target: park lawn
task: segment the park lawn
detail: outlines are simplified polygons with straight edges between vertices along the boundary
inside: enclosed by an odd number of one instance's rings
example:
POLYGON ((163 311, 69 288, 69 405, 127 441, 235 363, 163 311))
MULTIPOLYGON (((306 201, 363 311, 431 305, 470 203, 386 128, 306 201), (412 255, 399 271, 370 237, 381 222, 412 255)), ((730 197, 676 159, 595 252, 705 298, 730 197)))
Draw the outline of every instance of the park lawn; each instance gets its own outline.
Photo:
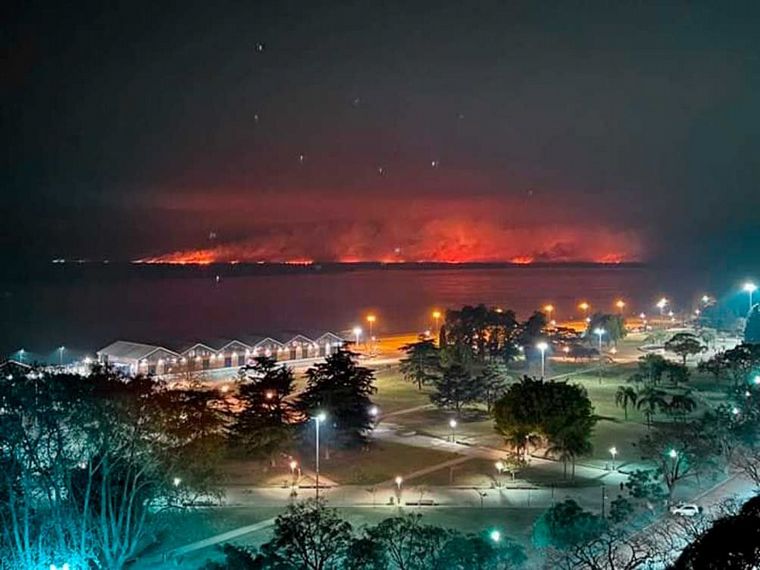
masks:
POLYGON ((320 465, 320 471, 328 478, 340 484, 349 485, 371 485, 391 480, 397 476, 412 472, 433 465, 451 460, 459 457, 459 455, 443 451, 409 446, 397 443, 376 441, 365 450, 336 450, 332 452, 330 460, 323 460, 320 465))
MULTIPOLYGON (((411 487, 428 486, 446 486, 451 485, 457 487, 491 487, 495 485, 497 474, 495 468, 495 462, 484 458, 473 458, 465 462, 451 467, 447 467, 420 477, 414 478, 410 483, 411 487)), ((510 476, 505 474, 500 477, 503 482, 511 481, 510 476)))
POLYGON ((429 394, 431 390, 425 386, 421 392, 414 384, 403 379, 397 367, 376 371, 376 382, 377 392, 372 399, 378 406, 383 414, 430 404, 429 394))
POLYGON ((446 410, 435 408, 430 408, 392 418, 392 422, 398 425, 400 430, 406 430, 443 439, 452 439, 452 430, 449 424, 451 419, 455 419, 457 423, 455 434, 457 441, 492 447, 499 447, 503 445, 503 439, 495 432, 493 420, 483 409, 471 408, 464 409, 458 416, 453 410, 446 410))

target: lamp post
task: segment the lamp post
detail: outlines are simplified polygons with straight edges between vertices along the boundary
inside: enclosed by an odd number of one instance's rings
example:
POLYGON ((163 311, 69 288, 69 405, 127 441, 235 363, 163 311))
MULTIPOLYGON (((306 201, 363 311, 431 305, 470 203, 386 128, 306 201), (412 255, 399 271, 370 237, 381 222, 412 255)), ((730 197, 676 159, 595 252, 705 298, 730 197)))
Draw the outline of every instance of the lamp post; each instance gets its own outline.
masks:
POLYGON ((664 317, 664 310, 667 305, 668 305, 668 301, 667 298, 663 297, 657 302, 656 307, 660 310, 660 314, 661 318, 664 317))
POLYGON ((324 412, 320 412, 315 416, 316 434, 316 452, 315 456, 316 472, 315 495, 318 500, 319 496, 319 476, 320 458, 319 449, 320 443, 319 438, 320 428, 320 424, 326 420, 326 415, 324 412))
POLYGON ((396 476, 394 480, 395 484, 396 484, 397 498, 397 503, 400 510, 401 507, 401 502, 402 488, 403 478, 400 476, 396 476))
POLYGON ((489 534, 489 538, 490 538, 492 542, 496 543, 500 542, 501 538, 501 534, 500 531, 496 530, 492 530, 489 534))
POLYGON ((63 366, 62 365, 63 361, 63 355, 65 348, 64 346, 60 346, 58 350, 59 352, 59 365, 63 366))
POLYGON ((555 308, 552 304, 548 304, 543 307, 543 308, 545 312, 546 312, 548 316, 548 319, 551 323, 552 317, 553 312, 554 314, 555 308))
POLYGON ((24 348, 21 348, 18 352, 21 364, 22 363, 24 363, 24 359, 25 353, 26 352, 24 348))
POLYGON ((452 435, 452 442, 456 443, 456 433, 457 421, 453 418, 449 420, 449 425, 451 429, 452 435))
POLYGON ((369 314, 366 318, 369 326, 369 330, 368 341, 371 354, 373 351, 374 340, 373 333, 373 326, 376 321, 376 316, 373 314, 369 314))
POLYGON ((548 343, 542 341, 536 344, 536 348, 540 351, 541 355, 541 378, 543 379, 545 376, 545 353, 548 348, 548 343))
POLYGON ((495 467, 498 474, 497 485, 497 487, 501 487, 501 479, 505 466, 503 462, 502 461, 498 461, 495 463, 495 467))
POLYGON ((618 309, 621 315, 625 312, 624 311, 626 304, 622 299, 620 299, 616 301, 615 305, 618 309))
POLYGON ((614 472, 615 468, 615 459, 618 452, 615 446, 614 446, 609 449, 609 452, 612 458, 612 469, 614 472))
POLYGON ((749 312, 753 311, 752 310, 753 304, 753 294, 758 288, 756 284, 749 281, 744 283, 743 290, 748 293, 749 303, 749 312))
POLYGON ((440 311, 439 310, 435 310, 432 312, 432 316, 434 320, 435 324, 435 330, 437 334, 440 330, 440 326, 439 322, 442 315, 440 311))
POLYGON ((602 338, 605 333, 606 333, 605 329, 601 328, 595 328, 593 332, 594 332, 594 334, 598 335, 600 356, 601 358, 602 346, 602 338))
POLYGON ((584 301, 577 306, 583 311, 584 321, 587 316, 588 311, 590 308, 590 304, 584 301))
POLYGON ((359 342, 361 337, 362 331, 361 327, 355 326, 352 331, 354 335, 355 339, 355 345, 358 350, 359 342))

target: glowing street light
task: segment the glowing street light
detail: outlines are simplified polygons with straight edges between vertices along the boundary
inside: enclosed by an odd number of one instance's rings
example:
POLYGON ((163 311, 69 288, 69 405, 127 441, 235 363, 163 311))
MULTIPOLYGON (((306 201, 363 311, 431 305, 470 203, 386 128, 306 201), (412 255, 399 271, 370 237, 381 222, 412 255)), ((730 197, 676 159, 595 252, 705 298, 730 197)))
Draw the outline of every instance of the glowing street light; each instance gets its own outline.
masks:
POLYGON ((501 539, 501 535, 500 531, 496 530, 492 530, 489 534, 490 539, 494 542, 498 543, 501 539))
POLYGON ((621 314, 622 314, 626 305, 626 303, 621 299, 620 299, 616 301, 615 305, 619 310, 621 314))
POLYGON ((584 301, 578 305, 578 308, 582 310, 584 315, 584 318, 587 317, 588 310, 590 309, 590 304, 584 301))
POLYGON ((366 318, 367 321, 369 325, 369 336, 372 337, 373 326, 376 321, 376 316, 373 314, 369 314, 366 318))
POLYGON ((552 304, 548 304, 543 307, 543 309, 547 314, 550 321, 552 320, 552 315, 555 310, 555 308, 552 304))
POLYGON ((542 341, 536 344, 536 348, 540 351, 541 355, 541 378, 545 378, 545 353, 549 346, 547 342, 542 341))
POLYGON ((656 303, 656 307, 660 310, 660 313, 661 317, 664 316, 664 311, 665 307, 670 303, 667 299, 668 298, 663 297, 656 303))
POLYGON ((438 331, 440 330, 440 326, 439 322, 442 315, 440 311, 439 310, 435 310, 432 312, 432 316, 435 322, 435 330, 438 331))
POLYGON ((59 353, 59 363, 62 367, 63 361, 63 355, 65 348, 64 346, 60 346, 58 349, 59 353))
POLYGON ((174 487, 180 487, 178 486, 182 483, 182 479, 178 477, 174 477, 172 482, 174 487))
POLYGON ((457 421, 453 418, 449 420, 449 425, 451 429, 452 433, 452 442, 456 443, 456 433, 457 421))
POLYGON ((21 364, 22 362, 23 364, 25 355, 26 352, 24 348, 20 348, 18 352, 21 364))
POLYGON ((675 459, 678 457, 678 453, 675 449, 671 449, 668 454, 671 459, 675 459))
POLYGON ((599 343, 599 348, 600 354, 601 356, 602 348, 602 338, 605 333, 606 333, 606 330, 602 328, 595 328, 593 332, 594 332, 594 334, 598 335, 599 343))
POLYGON ((615 468, 615 460, 616 456, 618 453, 618 451, 615 446, 614 446, 609 449, 609 452, 612 458, 612 469, 614 472, 615 468))
POLYGON ((753 302, 753 293, 757 290, 758 286, 754 283, 750 281, 744 283, 743 290, 748 293, 749 301, 749 311, 752 312, 753 302))
POLYGON ((326 420, 326 415, 324 412, 320 412, 314 417, 316 428, 316 451, 315 455, 316 473, 315 495, 318 500, 319 497, 319 476, 320 472, 319 455, 319 442, 320 424, 326 420))
POLYGON ((362 330, 361 327, 357 326, 355 327, 354 327, 352 331, 354 335, 355 339, 355 345, 358 347, 360 339, 362 334, 362 330))
POLYGON ((754 377, 753 382, 756 385, 760 385, 760 375, 758 375, 754 377))

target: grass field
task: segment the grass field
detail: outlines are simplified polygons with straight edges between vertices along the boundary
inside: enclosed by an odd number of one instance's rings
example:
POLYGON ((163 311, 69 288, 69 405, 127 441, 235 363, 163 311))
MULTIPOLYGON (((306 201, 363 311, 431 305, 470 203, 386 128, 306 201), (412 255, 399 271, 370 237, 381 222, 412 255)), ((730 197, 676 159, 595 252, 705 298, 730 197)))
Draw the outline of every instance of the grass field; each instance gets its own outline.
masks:
POLYGON ((341 484, 352 484, 356 485, 375 484, 390 480, 398 476, 459 457, 454 454, 442 451, 409 446, 388 442, 375 442, 367 450, 348 452, 340 451, 333 453, 330 460, 321 462, 321 472, 329 478, 341 484))
POLYGON ((376 386, 378 390, 373 400, 378 406, 383 414, 420 406, 430 404, 429 394, 431 390, 426 386, 420 392, 415 385, 403 379, 397 367, 376 371, 376 386))

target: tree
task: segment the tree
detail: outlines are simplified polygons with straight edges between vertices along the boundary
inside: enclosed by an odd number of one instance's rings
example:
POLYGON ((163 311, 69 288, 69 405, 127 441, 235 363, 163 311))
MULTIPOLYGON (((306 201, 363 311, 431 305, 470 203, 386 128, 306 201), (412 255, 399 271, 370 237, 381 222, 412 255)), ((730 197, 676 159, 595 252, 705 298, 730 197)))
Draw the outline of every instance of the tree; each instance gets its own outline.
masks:
POLYGON ((461 570, 505 570, 519 567, 527 560, 524 550, 519 544, 507 537, 501 537, 497 543, 490 539, 479 535, 470 534, 466 535, 455 533, 448 541, 444 547, 441 559, 440 570, 448 569, 461 570))
POLYGON ((755 304, 752 309, 747 318, 744 334, 744 339, 745 343, 754 344, 760 343, 760 304, 755 304))
POLYGON ((638 394, 631 386, 619 386, 615 394, 615 405, 623 408, 626 422, 628 419, 628 406, 636 407, 638 394))
POLYGON ((679 332, 663 344, 666 351, 676 354, 682 358, 682 365, 685 366, 687 357, 699 354, 705 350, 705 346, 703 345, 698 337, 691 333, 685 332, 679 332))
POLYGON ((646 502, 653 507, 661 502, 666 498, 667 494, 658 471, 654 469, 650 469, 642 470, 633 470, 624 486, 629 490, 631 496, 635 498, 646 502))
POLYGON ((108 368, 95 367, 89 376, 38 373, 3 380, 0 422, 0 558, 12 568, 43 568, 64 558, 79 566, 119 570, 142 549, 160 526, 160 512, 193 502, 198 496, 212 498, 219 495, 214 484, 224 424, 216 391, 170 390, 164 382, 148 377, 124 378, 108 368))
POLYGON ((677 420, 684 421, 686 415, 692 412, 696 408, 697 404, 689 391, 682 393, 670 395, 670 400, 666 405, 665 409, 669 415, 673 416, 677 420))
POLYGON ((676 386, 688 382, 690 378, 690 372, 686 365, 678 363, 669 362, 666 368, 666 371, 668 378, 672 384, 676 386))
POLYGON ((639 373, 644 379, 645 383, 652 384, 657 384, 661 381, 662 377, 668 366, 668 361, 660 355, 650 353, 638 359, 638 367, 639 373))
POLYGON ((307 420, 322 412, 326 412, 331 429, 329 434, 335 444, 347 447, 366 444, 367 434, 374 426, 374 419, 371 414, 372 402, 370 398, 376 391, 373 371, 357 365, 355 354, 345 349, 341 349, 306 371, 307 383, 296 404, 296 408, 307 420))
POLYGON ((444 546, 452 536, 452 532, 439 527, 423 524, 419 513, 411 513, 406 515, 386 519, 375 526, 366 529, 366 536, 372 541, 380 545, 385 554, 388 568, 395 568, 399 570, 423 570, 429 568, 436 568, 444 546))
POLYGON ((627 334, 624 317, 619 314, 612 314, 594 313, 591 317, 586 330, 586 335, 592 343, 595 339, 596 341, 594 330, 601 329, 605 331, 602 341, 606 344, 612 343, 616 345, 618 341, 624 338, 627 334))
POLYGON ((440 358, 439 351, 431 339, 421 339, 417 342, 405 345, 400 349, 407 354, 400 362, 400 371, 403 377, 409 381, 417 384, 419 390, 421 390, 423 385, 431 384, 438 376, 440 368, 440 358))
POLYGON ((235 417, 231 430, 232 442, 241 446, 254 457, 266 457, 274 466, 276 454, 291 441, 295 411, 287 398, 293 393, 294 375, 290 368, 280 365, 273 358, 261 357, 255 359, 254 364, 246 368, 238 387, 238 396, 241 406, 235 417))
POLYGON ((634 506, 631 501, 621 496, 619 496, 610 503, 609 516, 610 521, 614 524, 621 524, 630 518, 634 511, 634 506))
POLYGON ((647 427, 651 430, 652 419, 658 410, 667 409, 667 402, 665 398, 665 392, 651 386, 646 386, 638 392, 638 400, 636 406, 639 410, 643 409, 646 419, 647 427))
POLYGON ((306 501, 289 505, 286 511, 275 519, 273 535, 272 539, 261 547, 260 553, 256 560, 262 569, 293 570, 299 569, 310 570, 337 570, 343 567, 342 562, 352 539, 352 525, 340 517, 336 510, 326 507, 322 500, 308 499, 306 501))
POLYGON ((607 525, 602 517, 583 510, 574 500, 569 499, 556 504, 545 511, 534 524, 533 531, 533 542, 538 548, 555 547, 561 549, 567 549, 575 545, 588 541, 605 530, 607 525))
POLYGON ((454 363, 444 369, 440 378, 436 379, 434 386, 434 390, 430 395, 431 402, 440 408, 452 409, 459 413, 463 406, 481 400, 483 393, 481 383, 462 364, 454 363))
POLYGON ((514 359, 518 353, 516 340, 519 330, 514 311, 490 309, 481 304, 477 306, 465 306, 460 310, 448 310, 441 330, 439 347, 444 348, 455 346, 463 347, 472 351, 473 355, 478 362, 483 362, 487 360, 500 360, 506 363, 514 359))
POLYGON ((482 400, 486 403, 487 412, 490 414, 496 401, 503 396, 507 389, 509 384, 509 378, 506 369, 503 365, 494 363, 492 364, 487 364, 476 378, 476 382, 479 386, 479 390, 482 400))
POLYGON ((503 397, 495 403, 494 410, 495 430, 516 447, 518 452, 524 449, 530 436, 539 435, 550 443, 551 451, 561 456, 564 461, 575 461, 575 457, 589 450, 591 433, 596 421, 591 403, 583 387, 562 382, 546 382, 525 376, 520 382, 511 385, 503 397))
POLYGON ((673 570, 691 570, 695 569, 714 570, 748 570, 759 567, 760 561, 760 497, 756 496, 745 503, 738 514, 721 518, 715 521, 709 529, 684 548, 681 554, 672 566, 673 570))
POLYGON ((717 354, 708 360, 699 364, 699 369, 713 374, 717 379, 730 381, 734 388, 738 387, 748 380, 752 371, 760 366, 760 344, 753 344, 743 343, 733 348, 717 354))
POLYGON ((663 427, 653 432, 642 439, 639 446, 644 457, 653 461, 658 467, 658 472, 662 478, 668 490, 668 501, 671 501, 678 483, 686 478, 698 475, 710 462, 714 453, 714 449, 707 435, 703 433, 699 424, 693 422, 663 427))

